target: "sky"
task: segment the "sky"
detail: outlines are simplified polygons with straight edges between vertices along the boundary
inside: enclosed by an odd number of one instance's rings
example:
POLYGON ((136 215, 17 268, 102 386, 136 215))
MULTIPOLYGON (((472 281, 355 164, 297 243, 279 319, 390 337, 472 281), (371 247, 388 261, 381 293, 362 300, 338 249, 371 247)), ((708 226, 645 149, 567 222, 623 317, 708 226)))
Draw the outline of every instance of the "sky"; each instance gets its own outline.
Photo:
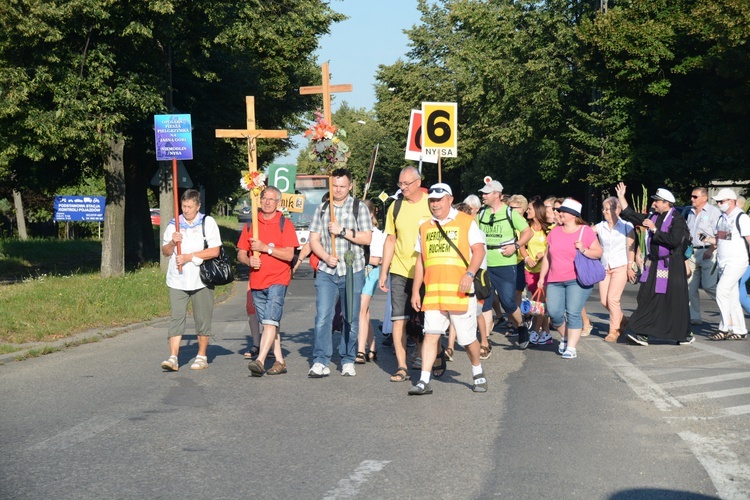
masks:
MULTIPOLYGON (((345 100, 350 107, 371 109, 375 102, 375 75, 379 64, 390 65, 400 58, 405 60, 408 49, 408 38, 402 31, 419 23, 420 14, 417 8, 417 0, 332 0, 330 3, 333 10, 348 16, 347 20, 334 24, 331 28, 331 34, 321 38, 317 55, 319 64, 328 61, 332 84, 352 84, 353 92, 333 94, 333 112, 345 100)), ((274 163, 296 163, 299 150, 306 145, 306 140, 300 135, 293 138, 298 147, 285 155, 276 159, 274 163)), ((320 85, 319 79, 309 85, 320 85)))

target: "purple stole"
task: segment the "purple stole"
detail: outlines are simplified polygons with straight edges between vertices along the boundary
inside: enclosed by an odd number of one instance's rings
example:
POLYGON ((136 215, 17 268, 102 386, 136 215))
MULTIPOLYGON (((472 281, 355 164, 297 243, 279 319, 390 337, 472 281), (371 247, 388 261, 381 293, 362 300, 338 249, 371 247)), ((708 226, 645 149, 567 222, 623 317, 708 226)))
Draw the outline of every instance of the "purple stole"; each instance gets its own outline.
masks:
MULTIPOLYGON (((667 290, 668 280, 668 273, 670 249, 660 245, 658 245, 657 267, 655 283, 655 292, 661 294, 665 294, 667 290)), ((669 231, 673 219, 674 209, 672 207, 662 222, 660 231, 665 232, 669 231)), ((645 283, 649 276, 651 265, 651 259, 647 259, 645 263, 645 267, 640 279, 640 283, 645 283)), ((650 248, 651 232, 647 230, 646 241, 646 248, 648 253, 650 253, 650 248)), ((650 218, 654 223, 659 216, 655 214, 650 218)))

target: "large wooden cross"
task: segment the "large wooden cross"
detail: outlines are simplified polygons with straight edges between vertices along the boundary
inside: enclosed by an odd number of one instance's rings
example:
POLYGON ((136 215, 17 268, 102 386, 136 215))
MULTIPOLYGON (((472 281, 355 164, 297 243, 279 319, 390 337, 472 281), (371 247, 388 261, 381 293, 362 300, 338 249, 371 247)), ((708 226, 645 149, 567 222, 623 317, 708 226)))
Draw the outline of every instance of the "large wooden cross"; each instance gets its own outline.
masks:
MULTIPOLYGON (((288 138, 288 134, 286 130, 261 130, 255 128, 255 101, 254 96, 246 96, 246 129, 215 129, 215 136, 218 138, 243 138, 247 140, 248 156, 248 169, 252 172, 258 172, 257 159, 257 139, 283 139, 288 138)), ((259 204, 258 195, 251 190, 250 192, 253 233, 253 240, 258 238, 257 208, 259 204)), ((258 252, 254 252, 254 256, 258 257, 258 252)))
POLYGON ((310 86, 300 87, 300 95, 323 94, 323 111, 324 117, 329 124, 332 124, 331 101, 331 93, 350 92, 354 89, 351 84, 341 84, 331 85, 330 80, 329 67, 328 62, 322 63, 322 85, 316 86, 310 86))
MULTIPOLYGON (((321 66, 322 74, 322 85, 300 87, 300 95, 322 94, 323 98, 323 114, 324 118, 329 125, 332 125, 331 97, 331 93, 350 92, 354 89, 351 84, 341 84, 331 85, 330 80, 329 65, 327 61, 321 66)), ((333 183, 333 179, 329 177, 329 194, 330 220, 335 222, 333 198, 332 187, 333 183)), ((335 235, 331 235, 331 241, 332 253, 335 257, 335 235)))

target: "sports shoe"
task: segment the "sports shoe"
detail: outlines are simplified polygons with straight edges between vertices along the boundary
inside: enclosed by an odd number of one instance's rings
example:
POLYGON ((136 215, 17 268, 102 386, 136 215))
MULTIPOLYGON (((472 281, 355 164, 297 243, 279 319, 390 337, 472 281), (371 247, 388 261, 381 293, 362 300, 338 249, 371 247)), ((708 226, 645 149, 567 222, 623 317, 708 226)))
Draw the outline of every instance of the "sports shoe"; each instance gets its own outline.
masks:
POLYGON ((567 348, 567 342, 565 338, 562 338, 559 343, 558 349, 558 353, 562 355, 566 350, 567 348))
POLYGON ((178 371, 179 369, 178 359, 177 356, 170 356, 169 358, 161 363, 161 368, 168 371, 178 371))
POLYGON ((577 357, 577 352, 575 348, 566 348, 562 355, 562 359, 573 359, 577 357))
POLYGON ((697 320, 690 320, 690 324, 696 326, 701 326, 703 322, 701 322, 703 321, 699 319, 697 320))
POLYGON ((533 330, 530 334, 529 341, 530 344, 537 345, 540 335, 538 332, 534 331, 533 330))
POLYGON ((528 329, 524 326, 520 326, 518 329, 518 345, 521 350, 523 350, 527 348, 529 344, 529 333, 528 329))
POLYGON ((686 339, 682 341, 678 341, 677 343, 678 347, 680 345, 689 345, 695 342, 695 338, 693 334, 691 333, 686 339))
POLYGON ((421 380, 414 385, 408 390, 408 395, 425 395, 432 394, 433 391, 429 383, 421 380))
POLYGON ((648 346, 649 345, 648 340, 648 336, 637 334, 628 334, 627 336, 629 340, 633 343, 644 346, 648 346))
POLYGON ((356 372, 355 370, 354 363, 344 363, 342 367, 341 374, 343 376, 356 376, 356 372))
POLYGON ((519 335, 518 329, 516 327, 512 326, 511 325, 505 335, 507 337, 514 337, 519 335))
POLYGON ((321 378, 329 375, 330 371, 329 367, 324 365, 321 363, 315 363, 311 368, 308 373, 308 378, 321 378))
POLYGON ((552 335, 548 332, 544 331, 546 332, 541 332, 538 334, 538 338, 537 345, 547 345, 553 343, 553 339, 552 335))
POLYGON ((387 347, 391 347, 393 346, 393 342, 392 335, 388 334, 383 336, 384 337, 381 343, 382 346, 387 347))
POLYGON ((487 380, 484 373, 482 372, 472 377, 474 382, 472 390, 477 393, 482 393, 487 392, 487 380))

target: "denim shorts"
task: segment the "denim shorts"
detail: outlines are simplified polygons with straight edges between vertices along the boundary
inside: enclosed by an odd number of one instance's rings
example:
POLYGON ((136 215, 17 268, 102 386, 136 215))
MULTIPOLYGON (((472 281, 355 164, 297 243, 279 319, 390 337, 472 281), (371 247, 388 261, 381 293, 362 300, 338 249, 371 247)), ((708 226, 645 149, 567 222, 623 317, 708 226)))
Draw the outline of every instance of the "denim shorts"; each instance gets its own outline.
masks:
POLYGON ((256 311, 258 321, 260 324, 267 325, 279 326, 282 315, 287 286, 283 285, 272 285, 267 288, 259 290, 252 290, 252 296, 256 311))
POLYGON ((494 289, 496 290, 503 310, 508 314, 512 314, 518 308, 515 297, 517 278, 516 273, 517 269, 517 265, 507 265, 509 266, 488 267, 489 276, 494 289))
POLYGON ((366 295, 373 296, 378 286, 379 279, 380 275, 380 266, 372 268, 368 273, 366 266, 365 271, 365 279, 363 288, 361 294, 366 295))

